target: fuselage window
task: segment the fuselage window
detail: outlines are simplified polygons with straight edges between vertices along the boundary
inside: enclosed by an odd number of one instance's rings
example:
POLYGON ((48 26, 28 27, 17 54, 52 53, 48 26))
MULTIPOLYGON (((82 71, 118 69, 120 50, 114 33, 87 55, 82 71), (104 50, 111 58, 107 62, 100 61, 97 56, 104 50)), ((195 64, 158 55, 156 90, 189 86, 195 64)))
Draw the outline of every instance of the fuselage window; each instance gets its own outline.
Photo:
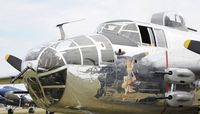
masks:
POLYGON ((90 36, 97 42, 102 42, 105 48, 106 49, 101 49, 101 52, 100 50, 101 54, 102 62, 114 62, 114 55, 111 43, 102 35, 92 35, 94 36, 90 36))
POLYGON ((65 85, 66 79, 66 74, 67 76, 66 71, 67 70, 63 70, 52 74, 46 75, 48 76, 43 76, 39 78, 40 81, 42 86, 55 85, 65 85))
POLYGON ((71 50, 67 50, 63 52, 62 52, 64 57, 67 62, 67 64, 75 64, 80 65, 81 63, 81 58, 80 54, 79 49, 69 49, 71 50))
POLYGON ((164 30, 158 29, 154 29, 155 34, 156 36, 157 42, 157 46, 162 47, 167 47, 167 45, 165 35, 163 31, 164 30))
POLYGON ((83 64, 86 65, 98 65, 98 55, 96 47, 87 47, 85 48, 81 48, 81 49, 83 56, 83 64))
POLYGON ((148 28, 149 35, 151 40, 151 46, 156 46, 155 36, 152 30, 152 28, 148 28))
POLYGON ((80 46, 94 45, 92 41, 88 38, 84 36, 78 36, 80 37, 75 37, 71 39, 73 40, 80 46))
POLYGON ((152 30, 152 28, 143 26, 138 26, 140 31, 141 36, 143 45, 150 45, 153 46, 151 45, 155 46, 155 42, 154 37, 152 30))
POLYGON ((76 45, 70 40, 67 40, 59 42, 59 44, 57 44, 56 49, 61 50, 63 50, 70 47, 75 47, 76 45))
POLYGON ((119 34, 123 37, 124 41, 125 39, 129 40, 127 41, 133 44, 141 43, 140 42, 140 37, 138 32, 126 31, 122 30, 122 32, 121 30, 119 34))
POLYGON ((64 88, 44 88, 44 92, 46 97, 50 102, 52 104, 59 102, 59 101, 61 98, 63 94, 64 90, 64 88))
POLYGON ((122 30, 129 30, 134 31, 138 31, 137 26, 133 23, 123 26, 122 30))

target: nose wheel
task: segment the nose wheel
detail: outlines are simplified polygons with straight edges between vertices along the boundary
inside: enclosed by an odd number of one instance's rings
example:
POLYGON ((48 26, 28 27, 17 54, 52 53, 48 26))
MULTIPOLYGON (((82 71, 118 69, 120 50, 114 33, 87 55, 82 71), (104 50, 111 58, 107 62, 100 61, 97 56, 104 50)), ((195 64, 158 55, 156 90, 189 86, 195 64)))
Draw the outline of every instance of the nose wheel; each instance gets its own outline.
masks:
POLYGON ((29 108, 28 112, 29 114, 33 114, 35 111, 33 107, 32 107, 30 108, 29 108))
POLYGON ((8 109, 8 114, 13 114, 14 113, 13 109, 8 109))

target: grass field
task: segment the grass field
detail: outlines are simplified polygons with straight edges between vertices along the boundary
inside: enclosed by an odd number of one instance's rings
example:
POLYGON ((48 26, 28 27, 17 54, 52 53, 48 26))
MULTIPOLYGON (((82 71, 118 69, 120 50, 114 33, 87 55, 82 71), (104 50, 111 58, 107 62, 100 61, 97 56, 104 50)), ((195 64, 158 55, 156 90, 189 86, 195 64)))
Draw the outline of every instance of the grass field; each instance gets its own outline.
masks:
MULTIPOLYGON (((14 114, 29 114, 28 111, 28 109, 24 109, 18 108, 16 110, 15 108, 14 114)), ((167 111, 167 112, 163 114, 192 114, 194 113, 186 112, 171 112, 167 111)), ((46 114, 45 111, 45 110, 38 108, 36 109, 34 114, 46 114)), ((7 110, 4 108, 0 108, 0 114, 7 114, 7 110)), ((72 114, 70 113, 54 113, 57 114, 72 114)), ((147 113, 145 114, 154 114, 151 112, 147 113)), ((198 114, 200 114, 199 112, 198 114)))

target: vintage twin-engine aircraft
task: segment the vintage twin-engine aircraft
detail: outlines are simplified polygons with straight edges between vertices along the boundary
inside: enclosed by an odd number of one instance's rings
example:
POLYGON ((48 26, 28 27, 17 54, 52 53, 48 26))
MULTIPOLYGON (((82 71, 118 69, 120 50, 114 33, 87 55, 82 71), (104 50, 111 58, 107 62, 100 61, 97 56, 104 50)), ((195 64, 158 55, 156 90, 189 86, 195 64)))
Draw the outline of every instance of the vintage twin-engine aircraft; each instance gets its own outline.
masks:
MULTIPOLYGON (((144 23, 128 20, 119 20, 102 23, 98 28, 95 34, 66 38, 62 26, 64 23, 57 25, 60 29, 61 35, 61 39, 55 42, 46 44, 31 50, 23 60, 11 55, 6 55, 6 61, 22 73, 11 79, 11 83, 25 83, 26 87, 34 101, 38 106, 45 109, 51 113, 56 112, 71 112, 86 113, 90 112, 99 113, 154 113, 164 113, 169 110, 181 112, 197 113, 199 112, 192 109, 199 106, 198 90, 200 87, 200 83, 199 79, 200 73, 199 36, 196 30, 186 27, 185 22, 182 16, 176 13, 168 12, 154 14, 150 23, 144 23)), ((10 83, 10 77, 2 77, 1 83, 10 83)))
POLYGON ((34 108, 30 106, 34 105, 34 104, 31 99, 30 99, 25 96, 26 92, 26 91, 21 90, 17 88, 10 86, 5 86, 1 88, 0 91, 0 103, 4 105, 6 108, 7 106, 8 112, 8 114, 13 114, 14 112, 14 110, 16 107, 29 108, 28 112, 30 113, 34 113, 34 108), (22 94, 20 95, 15 95, 17 94, 22 94))

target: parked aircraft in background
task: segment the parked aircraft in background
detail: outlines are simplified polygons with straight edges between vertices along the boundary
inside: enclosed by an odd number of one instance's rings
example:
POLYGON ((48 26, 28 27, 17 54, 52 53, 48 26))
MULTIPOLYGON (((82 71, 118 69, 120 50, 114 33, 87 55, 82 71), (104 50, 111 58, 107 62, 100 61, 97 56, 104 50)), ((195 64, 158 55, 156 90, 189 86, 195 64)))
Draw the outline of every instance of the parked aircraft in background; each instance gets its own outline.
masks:
MULTIPOLYGON (((195 30, 186 26, 184 19, 181 15, 171 12, 163 12, 152 15, 151 23, 146 23, 128 20, 122 20, 110 21, 100 24, 95 34, 79 36, 70 38, 66 38, 62 26, 69 23, 69 22, 56 25, 60 28, 61 38, 57 41, 34 48, 28 53, 24 60, 22 60, 12 55, 7 55, 6 59, 8 63, 21 72, 21 73, 12 79, 11 83, 19 83, 23 81, 33 100, 38 106, 47 110, 47 113, 61 112, 86 113, 90 112, 99 113, 137 113, 135 114, 144 113, 164 113, 170 110, 181 113, 189 111, 196 114, 198 113, 199 99, 198 93, 200 86, 200 50, 199 45, 200 37, 195 30)), ((2 77, 1 83, 10 83, 10 77, 2 77)))
POLYGON ((29 94, 25 91, 23 91, 14 87, 8 86, 4 86, 4 87, 0 89, 0 103, 4 105, 6 107, 8 107, 8 114, 13 114, 15 108, 20 107, 24 108, 23 107, 29 108, 29 110, 28 112, 30 113, 34 113, 34 110, 32 106, 34 105, 33 101, 32 100, 27 98, 25 94, 29 94), (30 108, 28 107, 32 107, 30 108), (20 94, 22 95, 19 95, 20 94))

